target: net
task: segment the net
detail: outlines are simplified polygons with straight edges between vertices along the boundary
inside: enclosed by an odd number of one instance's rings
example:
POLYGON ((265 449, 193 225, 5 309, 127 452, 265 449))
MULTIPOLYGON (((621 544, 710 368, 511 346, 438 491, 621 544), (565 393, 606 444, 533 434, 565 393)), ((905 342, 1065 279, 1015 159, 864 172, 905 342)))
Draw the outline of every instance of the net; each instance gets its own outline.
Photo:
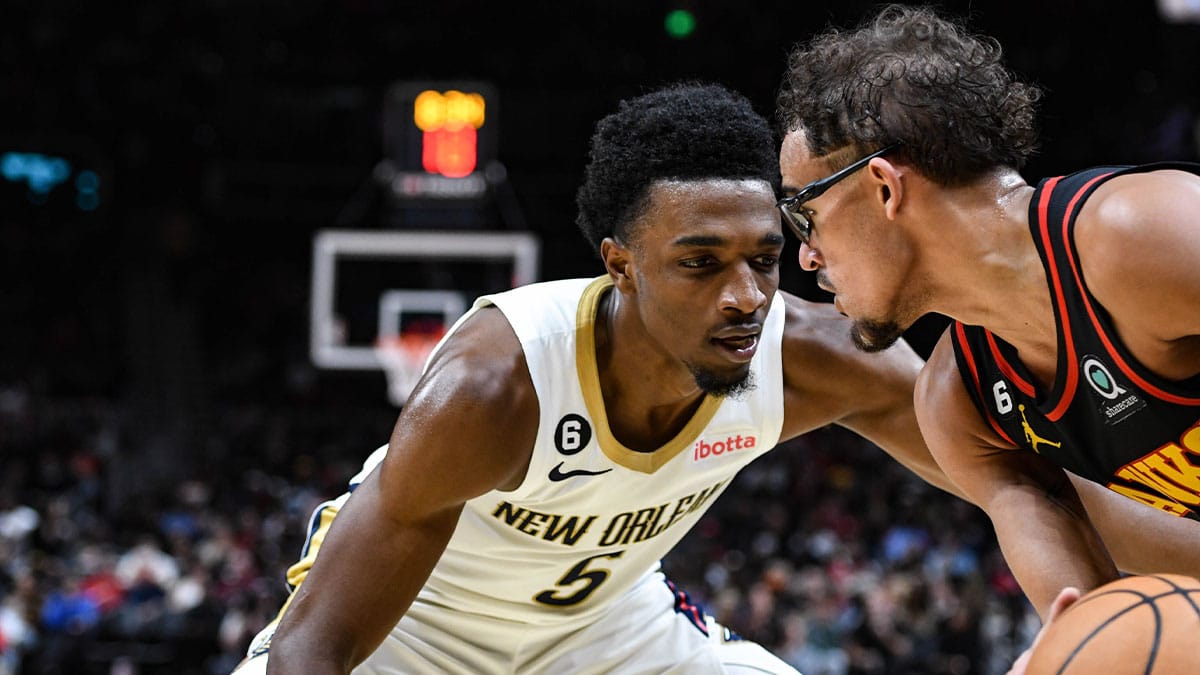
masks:
POLYGON ((388 380, 388 396, 391 403, 396 406, 404 406, 423 372, 426 360, 446 330, 443 329, 435 331, 405 332, 398 335, 379 339, 375 346, 375 352, 383 368, 388 380))

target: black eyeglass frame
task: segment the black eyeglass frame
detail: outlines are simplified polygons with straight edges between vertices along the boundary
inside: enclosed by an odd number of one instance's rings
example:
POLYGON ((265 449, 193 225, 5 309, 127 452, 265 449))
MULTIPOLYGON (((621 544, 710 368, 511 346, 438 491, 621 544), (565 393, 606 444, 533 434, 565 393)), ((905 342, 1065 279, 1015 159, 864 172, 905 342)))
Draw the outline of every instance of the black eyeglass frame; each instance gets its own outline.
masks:
POLYGON ((834 185, 859 169, 867 165, 870 160, 896 149, 901 146, 903 142, 895 142, 864 157, 850 164, 827 177, 812 182, 802 187, 793 195, 779 199, 776 205, 783 217, 784 221, 801 242, 808 244, 813 228, 812 211, 803 207, 804 203, 819 197, 834 185))

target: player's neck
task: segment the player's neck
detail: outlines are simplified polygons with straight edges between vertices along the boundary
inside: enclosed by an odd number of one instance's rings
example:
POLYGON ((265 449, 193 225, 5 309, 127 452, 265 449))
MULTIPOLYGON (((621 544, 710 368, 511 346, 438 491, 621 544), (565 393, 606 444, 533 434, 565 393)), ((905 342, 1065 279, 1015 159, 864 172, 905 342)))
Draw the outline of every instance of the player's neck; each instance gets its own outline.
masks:
POLYGON ((600 301, 595 324, 596 354, 600 383, 610 428, 616 438, 629 448, 637 450, 653 450, 677 434, 690 419, 705 397, 689 370, 675 358, 657 348, 647 334, 634 307, 624 305, 620 294, 614 287, 600 301))
POLYGON ((1034 190, 1013 170, 997 172, 968 186, 944 190, 944 198, 934 201, 934 210, 921 219, 931 227, 917 235, 925 238, 918 250, 927 252, 920 265, 929 278, 929 311, 941 313, 968 324, 985 326, 998 334, 1029 335, 1031 326, 1053 322, 1048 289, 1042 265, 1028 227, 1028 206, 1034 190))

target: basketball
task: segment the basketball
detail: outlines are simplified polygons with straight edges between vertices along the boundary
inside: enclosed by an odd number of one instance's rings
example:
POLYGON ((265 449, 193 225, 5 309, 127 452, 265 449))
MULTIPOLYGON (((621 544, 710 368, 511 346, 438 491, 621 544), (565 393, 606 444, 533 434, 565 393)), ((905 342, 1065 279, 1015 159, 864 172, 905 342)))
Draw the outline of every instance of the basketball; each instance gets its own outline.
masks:
POLYGON ((1080 598, 1047 627, 1044 635, 1033 651, 1026 671, 1028 675, 1078 675, 1102 673, 1106 675, 1180 675, 1200 672, 1200 661, 1195 647, 1200 639, 1200 580, 1182 575, 1155 574, 1122 578, 1095 589, 1080 598))

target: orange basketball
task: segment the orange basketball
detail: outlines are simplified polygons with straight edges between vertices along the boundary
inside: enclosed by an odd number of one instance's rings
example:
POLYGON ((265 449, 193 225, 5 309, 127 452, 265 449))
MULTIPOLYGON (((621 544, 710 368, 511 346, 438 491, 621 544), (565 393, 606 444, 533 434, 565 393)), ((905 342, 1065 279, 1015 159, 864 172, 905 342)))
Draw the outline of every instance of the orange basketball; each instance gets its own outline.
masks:
POLYGON ((1156 574, 1125 577, 1095 589, 1080 598, 1047 627, 1045 634, 1032 653, 1026 675, 1183 675, 1200 673, 1200 580, 1182 575, 1156 574))

